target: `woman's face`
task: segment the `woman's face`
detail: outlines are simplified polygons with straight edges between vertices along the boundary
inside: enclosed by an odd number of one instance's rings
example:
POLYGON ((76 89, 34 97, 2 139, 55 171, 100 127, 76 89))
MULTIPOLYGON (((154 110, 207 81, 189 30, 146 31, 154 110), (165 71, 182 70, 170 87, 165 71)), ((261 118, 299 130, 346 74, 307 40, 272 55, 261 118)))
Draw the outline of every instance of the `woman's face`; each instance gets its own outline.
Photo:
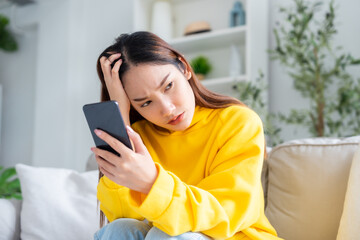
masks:
POLYGON ((191 72, 182 72, 175 66, 171 64, 163 65, 157 65, 141 64, 136 66, 132 66, 123 76, 124 88, 129 98, 132 105, 143 117, 157 126, 172 131, 182 131, 186 129, 190 126, 194 114, 195 106, 195 99, 194 94, 188 80, 191 78, 191 72))

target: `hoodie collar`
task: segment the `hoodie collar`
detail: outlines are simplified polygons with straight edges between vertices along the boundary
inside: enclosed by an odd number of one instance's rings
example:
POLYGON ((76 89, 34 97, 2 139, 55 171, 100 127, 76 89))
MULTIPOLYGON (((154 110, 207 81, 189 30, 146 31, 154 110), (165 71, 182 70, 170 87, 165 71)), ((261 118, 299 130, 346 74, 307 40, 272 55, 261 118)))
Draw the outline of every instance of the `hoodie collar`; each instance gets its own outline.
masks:
POLYGON ((171 135, 171 136, 187 134, 188 133, 203 126, 206 121, 207 117, 212 113, 214 109, 211 109, 203 107, 196 105, 192 121, 189 127, 183 131, 170 131, 166 129, 157 127, 153 124, 151 124, 157 133, 164 135, 171 135))

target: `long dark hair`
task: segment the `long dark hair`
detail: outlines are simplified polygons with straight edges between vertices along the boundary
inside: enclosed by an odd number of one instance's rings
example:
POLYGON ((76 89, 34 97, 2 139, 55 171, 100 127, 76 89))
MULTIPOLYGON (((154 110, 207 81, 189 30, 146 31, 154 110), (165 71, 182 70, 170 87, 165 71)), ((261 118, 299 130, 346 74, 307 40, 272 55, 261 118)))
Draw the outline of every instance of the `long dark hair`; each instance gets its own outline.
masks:
MULTIPOLYGON (((132 65, 147 64, 157 65, 172 64, 182 71, 186 69, 191 72, 190 84, 195 96, 195 103, 200 106, 214 109, 221 108, 236 104, 237 105, 245 105, 237 99, 212 92, 205 88, 196 77, 190 65, 184 57, 176 50, 158 36, 149 32, 141 31, 130 34, 123 34, 115 40, 115 43, 104 50, 100 55, 97 61, 97 72, 102 85, 101 90, 101 101, 106 101, 110 100, 110 97, 106 87, 103 73, 101 68, 100 59, 103 56, 109 56, 109 53, 122 53, 121 57, 123 62, 120 68, 119 73, 120 79, 129 70, 132 65)), ((130 123, 133 123, 143 118, 135 109, 131 107, 130 114, 130 123)))
MULTIPOLYGON (((235 98, 218 94, 210 91, 203 86, 197 78, 193 70, 187 60, 180 53, 159 37, 153 33, 142 31, 129 34, 123 34, 116 38, 115 43, 104 50, 100 55, 97 61, 97 72, 102 85, 101 90, 101 101, 106 101, 110 100, 109 92, 107 90, 100 62, 100 58, 104 56, 108 57, 110 54, 121 53, 122 63, 119 72, 119 76, 121 80, 125 72, 129 70, 133 65, 146 64, 159 65, 172 64, 182 71, 187 70, 191 72, 191 78, 188 80, 195 96, 195 103, 200 106, 214 109, 223 108, 233 105, 241 105, 246 106, 242 102, 235 98)), ((130 113, 130 122, 131 124, 144 118, 131 106, 130 113)), ((102 211, 100 214, 100 226, 104 226, 105 217, 102 211)), ((99 179, 103 176, 101 172, 99 174, 99 179)))

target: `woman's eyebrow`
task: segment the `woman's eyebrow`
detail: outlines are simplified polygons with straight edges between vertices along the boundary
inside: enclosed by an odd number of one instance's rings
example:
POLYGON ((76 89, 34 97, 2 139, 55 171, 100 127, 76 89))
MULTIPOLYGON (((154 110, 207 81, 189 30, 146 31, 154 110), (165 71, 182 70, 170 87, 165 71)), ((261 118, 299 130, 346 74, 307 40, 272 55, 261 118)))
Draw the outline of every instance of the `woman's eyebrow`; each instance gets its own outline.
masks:
MULTIPOLYGON (((160 89, 164 84, 169 76, 170 75, 170 71, 164 78, 161 82, 156 90, 160 89)), ((144 100, 148 98, 149 97, 142 97, 144 98, 140 98, 132 99, 135 101, 139 102, 144 100)))

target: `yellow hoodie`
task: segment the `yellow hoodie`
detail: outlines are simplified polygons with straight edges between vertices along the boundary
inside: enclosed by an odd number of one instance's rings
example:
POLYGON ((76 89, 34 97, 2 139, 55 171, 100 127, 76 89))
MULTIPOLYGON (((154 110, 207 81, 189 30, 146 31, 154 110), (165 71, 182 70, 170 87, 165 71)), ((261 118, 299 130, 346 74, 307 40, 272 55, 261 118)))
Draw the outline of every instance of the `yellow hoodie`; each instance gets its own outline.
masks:
POLYGON ((248 108, 241 106, 232 106, 220 109, 210 109, 196 106, 194 116, 190 127, 184 131, 171 133, 157 128, 151 123, 145 120, 140 121, 133 124, 133 129, 140 134, 158 169, 158 176, 149 194, 145 195, 121 186, 104 177, 99 182, 97 195, 100 202, 100 207, 110 221, 120 218, 148 219, 155 226, 170 235, 178 235, 188 231, 201 232, 215 239, 280 239, 264 214, 264 200, 261 182, 261 175, 264 151, 264 139, 261 121, 257 114, 248 108))

